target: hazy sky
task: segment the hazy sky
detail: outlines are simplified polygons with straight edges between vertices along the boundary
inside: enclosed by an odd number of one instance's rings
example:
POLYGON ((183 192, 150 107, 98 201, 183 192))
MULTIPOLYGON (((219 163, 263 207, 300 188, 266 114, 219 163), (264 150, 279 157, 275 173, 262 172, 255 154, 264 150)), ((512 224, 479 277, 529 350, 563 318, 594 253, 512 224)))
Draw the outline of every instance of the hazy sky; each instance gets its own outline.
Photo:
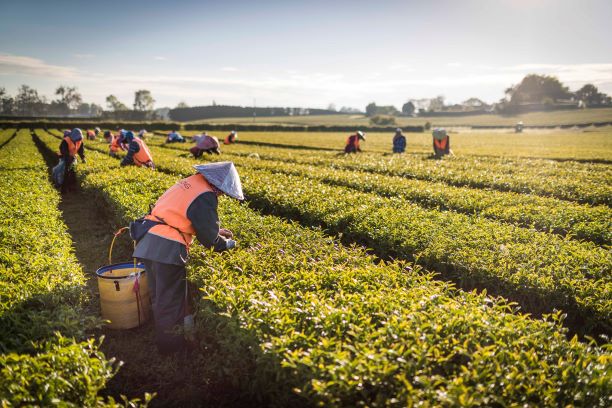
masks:
POLYGON ((503 97, 503 90, 529 73, 555 74, 573 89, 589 81, 612 95, 612 0, 505 0, 353 1, 336 0, 280 1, 155 1, 61 1, 0 0, 0 84, 13 95, 20 84, 29 84, 50 98, 59 84, 77 85, 85 100, 105 105, 104 98, 111 93, 130 106, 136 89, 150 89, 159 106, 173 107, 182 100, 193 106, 212 103, 252 105, 255 98, 258 106, 296 106, 325 107, 330 103, 363 108, 369 102, 400 105, 408 99, 443 95, 452 103, 476 96, 492 103, 503 97))

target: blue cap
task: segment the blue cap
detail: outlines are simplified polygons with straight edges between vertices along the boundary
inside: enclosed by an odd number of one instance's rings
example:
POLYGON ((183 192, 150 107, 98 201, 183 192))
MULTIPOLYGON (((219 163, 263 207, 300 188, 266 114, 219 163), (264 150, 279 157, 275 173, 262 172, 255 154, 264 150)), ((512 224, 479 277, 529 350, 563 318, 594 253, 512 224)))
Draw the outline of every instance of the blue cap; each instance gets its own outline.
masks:
POLYGON ((73 128, 70 135, 71 140, 75 142, 81 140, 82 140, 83 137, 81 129, 77 128, 73 128))

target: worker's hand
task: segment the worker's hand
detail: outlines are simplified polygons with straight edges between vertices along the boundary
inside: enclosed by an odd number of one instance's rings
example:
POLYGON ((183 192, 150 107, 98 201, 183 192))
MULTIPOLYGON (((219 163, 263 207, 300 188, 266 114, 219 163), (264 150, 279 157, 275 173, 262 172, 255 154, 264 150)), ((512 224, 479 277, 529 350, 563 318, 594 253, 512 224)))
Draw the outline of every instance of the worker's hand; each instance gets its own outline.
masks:
POLYGON ((219 235, 228 239, 229 239, 233 238, 233 234, 230 230, 222 228, 219 231, 219 235))
POLYGON ((226 247, 228 250, 236 247, 237 243, 237 242, 231 239, 228 239, 226 242, 226 247))

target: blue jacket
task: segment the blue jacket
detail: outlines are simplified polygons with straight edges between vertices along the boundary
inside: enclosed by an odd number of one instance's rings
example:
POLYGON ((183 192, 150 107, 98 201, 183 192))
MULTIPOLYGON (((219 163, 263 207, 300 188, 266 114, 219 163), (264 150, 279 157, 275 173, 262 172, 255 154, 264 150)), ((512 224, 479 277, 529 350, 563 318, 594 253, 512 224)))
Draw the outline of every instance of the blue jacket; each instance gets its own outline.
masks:
POLYGON ((406 137, 402 134, 396 134, 393 139, 393 152, 396 153, 402 153, 405 151, 406 145, 407 144, 406 137))

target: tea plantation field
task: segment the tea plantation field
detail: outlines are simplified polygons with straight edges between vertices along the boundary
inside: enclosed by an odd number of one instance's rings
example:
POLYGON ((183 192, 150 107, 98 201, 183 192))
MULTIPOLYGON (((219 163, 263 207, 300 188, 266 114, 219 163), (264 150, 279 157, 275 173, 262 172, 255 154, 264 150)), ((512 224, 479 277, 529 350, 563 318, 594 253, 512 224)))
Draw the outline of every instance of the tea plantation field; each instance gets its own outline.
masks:
POLYGON ((109 157, 105 141, 85 141, 87 161, 77 166, 78 185, 93 207, 99 208, 112 230, 147 212, 149 205, 180 178, 193 174, 193 164, 228 159, 236 163, 247 199, 241 203, 221 197, 219 208, 221 223, 237 235, 238 249, 219 254, 194 246, 188 268, 189 280, 199 289, 196 310, 197 349, 186 359, 162 357, 145 341, 152 327, 118 336, 104 330, 97 314, 95 285, 88 289, 82 248, 65 224, 67 213, 58 211, 62 199, 47 180, 61 137, 61 130, 25 129, 0 131, 0 164, 3 220, 0 226, 0 398, 3 406, 39 405, 114 406, 121 404, 162 406, 513 407, 612 407, 612 218, 612 130, 603 127, 591 132, 565 131, 529 132, 519 135, 494 132, 450 133, 455 156, 433 161, 428 134, 408 134, 407 154, 391 155, 391 134, 369 134, 361 154, 346 156, 341 153, 346 135, 334 133, 273 133, 241 132, 237 144, 221 147, 222 154, 193 159, 188 151, 190 143, 166 145, 160 136, 147 138, 157 169, 120 168, 118 159, 109 157))

